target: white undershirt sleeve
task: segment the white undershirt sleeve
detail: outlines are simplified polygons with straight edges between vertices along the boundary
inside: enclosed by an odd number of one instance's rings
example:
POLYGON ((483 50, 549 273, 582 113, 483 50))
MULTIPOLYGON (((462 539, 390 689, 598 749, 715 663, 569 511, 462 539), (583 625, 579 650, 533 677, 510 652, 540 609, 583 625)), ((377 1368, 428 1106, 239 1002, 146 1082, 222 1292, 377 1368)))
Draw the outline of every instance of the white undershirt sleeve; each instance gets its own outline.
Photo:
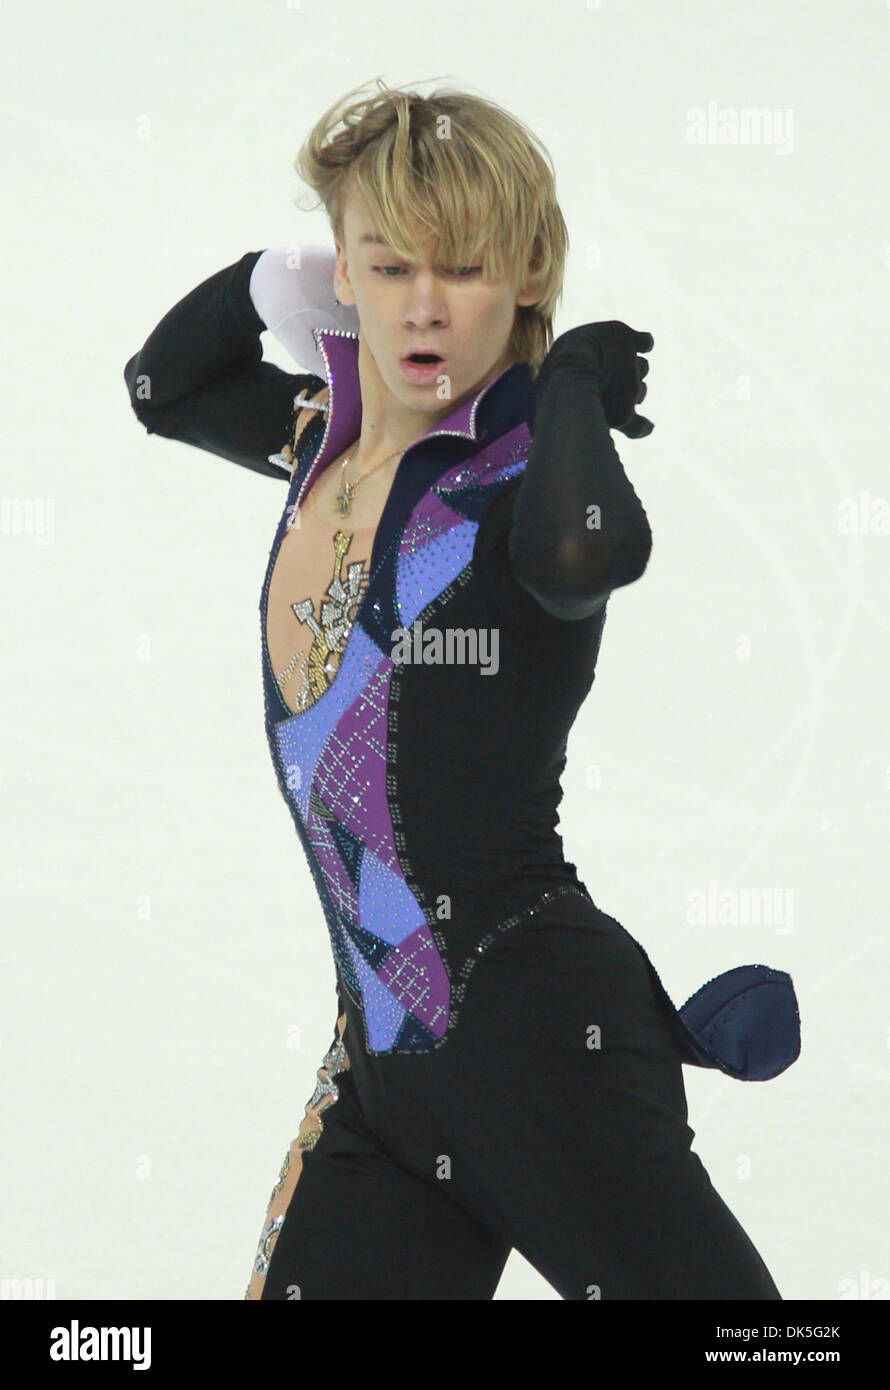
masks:
POLYGON ((336 328, 352 332, 360 331, 356 307, 335 303, 333 276, 336 254, 333 248, 324 246, 293 245, 268 247, 258 259, 251 273, 249 284, 251 299, 257 312, 268 328, 290 353, 298 367, 324 378, 326 374, 324 360, 315 343, 312 330, 316 328, 336 328))

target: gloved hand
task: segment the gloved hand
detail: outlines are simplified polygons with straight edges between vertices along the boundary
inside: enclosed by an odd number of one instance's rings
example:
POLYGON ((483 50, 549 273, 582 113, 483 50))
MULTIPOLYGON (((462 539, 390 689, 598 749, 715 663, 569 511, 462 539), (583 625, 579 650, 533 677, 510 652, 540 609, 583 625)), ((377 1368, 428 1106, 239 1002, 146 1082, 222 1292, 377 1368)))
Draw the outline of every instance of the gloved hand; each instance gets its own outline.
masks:
POLYGON ((609 425, 631 438, 641 438, 653 432, 654 423, 636 413, 635 408, 645 397, 648 388, 642 379, 649 372, 649 363, 636 353, 650 351, 655 344, 651 333, 635 331, 621 321, 605 321, 578 326, 560 335, 552 344, 535 378, 535 397, 539 407, 547 380, 564 365, 593 378, 609 425))

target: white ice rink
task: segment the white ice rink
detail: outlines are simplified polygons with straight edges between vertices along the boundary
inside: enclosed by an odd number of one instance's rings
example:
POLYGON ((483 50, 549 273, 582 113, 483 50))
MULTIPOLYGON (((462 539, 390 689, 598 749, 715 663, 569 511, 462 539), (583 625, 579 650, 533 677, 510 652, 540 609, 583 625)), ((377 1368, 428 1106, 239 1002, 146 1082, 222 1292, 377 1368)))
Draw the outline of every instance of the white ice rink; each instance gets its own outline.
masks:
MULTIPOLYGON (((258 598, 286 484, 144 431, 131 412, 122 370, 163 314, 191 288, 250 249, 331 240, 324 213, 300 211, 293 159, 314 121, 343 93, 378 74, 394 85, 468 87, 513 111, 550 149, 572 245, 556 330, 615 317, 655 336, 644 414, 656 423, 651 438, 614 441, 653 528, 654 548, 644 579, 612 595, 594 684, 570 737, 560 822, 566 853, 598 902, 644 944, 676 1005, 721 970, 760 961, 791 972, 802 1015, 802 1057, 768 1084, 685 1068, 694 1147, 788 1300, 889 1296, 890 1260, 886 1192, 890 1122, 890 733, 890 456, 886 440, 890 226, 887 72, 890 11, 880 6, 796 5, 505 0, 413 10, 391 0, 319 4, 96 1, 8 6, 2 19, 3 267, 2 518, 3 746, 0 768, 2 887, 0 1279, 52 1279, 57 1299, 242 1299, 270 1191, 333 1033, 337 1005, 327 927, 269 757, 263 723, 258 598), (690 904, 712 884, 728 905, 750 896, 775 905, 772 920, 691 922, 690 904)), ((512 1254, 496 1297, 545 1301, 559 1296, 527 1262, 512 1254)), ((264 335, 267 358, 294 370, 279 342, 264 335)))

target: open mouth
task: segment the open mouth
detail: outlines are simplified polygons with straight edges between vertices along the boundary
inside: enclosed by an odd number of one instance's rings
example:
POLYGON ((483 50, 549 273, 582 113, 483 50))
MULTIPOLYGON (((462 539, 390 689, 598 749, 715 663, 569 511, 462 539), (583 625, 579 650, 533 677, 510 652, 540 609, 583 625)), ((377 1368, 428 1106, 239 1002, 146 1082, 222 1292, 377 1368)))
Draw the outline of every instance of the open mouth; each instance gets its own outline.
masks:
POLYGON ((441 355, 435 352, 417 351, 406 355, 400 359, 399 366, 404 380, 417 387, 430 387, 438 382, 446 359, 441 355))

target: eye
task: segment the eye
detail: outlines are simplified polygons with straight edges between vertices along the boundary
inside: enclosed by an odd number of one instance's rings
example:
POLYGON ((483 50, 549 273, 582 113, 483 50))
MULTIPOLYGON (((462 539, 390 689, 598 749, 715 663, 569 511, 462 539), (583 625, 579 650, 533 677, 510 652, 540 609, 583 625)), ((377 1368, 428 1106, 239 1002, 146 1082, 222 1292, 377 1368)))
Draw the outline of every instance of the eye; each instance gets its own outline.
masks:
MULTIPOLYGON (((383 278, 395 278, 408 272, 402 267, 394 266, 383 266, 373 265, 372 270, 383 278)), ((482 272, 483 266, 475 266, 473 267, 464 267, 443 272, 463 279, 467 279, 482 272)))

